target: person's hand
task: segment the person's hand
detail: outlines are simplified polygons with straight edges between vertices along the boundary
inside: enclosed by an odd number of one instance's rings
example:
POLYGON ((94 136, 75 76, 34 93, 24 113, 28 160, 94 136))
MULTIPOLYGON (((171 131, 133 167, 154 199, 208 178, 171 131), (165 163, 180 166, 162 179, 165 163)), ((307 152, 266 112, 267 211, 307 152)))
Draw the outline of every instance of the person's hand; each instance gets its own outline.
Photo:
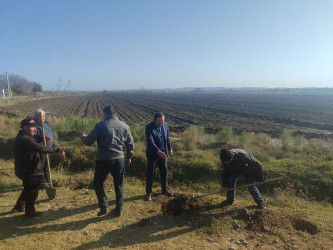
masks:
POLYGON ((131 163, 131 158, 127 158, 129 159, 126 159, 126 164, 128 167, 131 163))
POLYGON ((45 138, 47 142, 51 141, 53 139, 51 137, 47 136, 45 138))
POLYGON ((81 135, 82 137, 86 137, 87 135, 84 131, 81 135))
POLYGON ((60 150, 59 153, 61 156, 61 157, 65 159, 66 158, 65 151, 64 150, 60 150))
POLYGON ((166 159, 167 157, 167 155, 163 152, 159 150, 157 152, 158 156, 162 158, 162 159, 166 159))
POLYGON ((173 156, 174 154, 173 150, 170 150, 170 155, 173 156))
POLYGON ((226 192, 227 191, 227 187, 225 187, 221 186, 220 191, 222 193, 226 192))

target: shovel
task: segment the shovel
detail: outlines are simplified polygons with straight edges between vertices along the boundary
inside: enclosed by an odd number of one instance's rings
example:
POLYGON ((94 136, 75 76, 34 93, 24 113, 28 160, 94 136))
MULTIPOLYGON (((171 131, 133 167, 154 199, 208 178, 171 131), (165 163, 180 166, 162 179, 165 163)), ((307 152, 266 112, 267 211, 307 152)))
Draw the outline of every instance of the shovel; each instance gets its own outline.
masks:
MULTIPOLYGON (((56 194, 56 190, 53 186, 52 180, 51 177, 51 172, 49 156, 48 154, 44 154, 46 155, 46 162, 48 169, 49 173, 50 187, 46 187, 46 193, 49 199, 49 200, 53 200, 55 198, 56 194)), ((42 120, 42 116, 40 116, 41 125, 42 129, 43 141, 45 147, 46 145, 46 140, 44 126, 44 122, 42 120)))
MULTIPOLYGON (((196 196, 194 195, 192 195, 190 200, 189 201, 189 202, 193 202, 194 201, 198 198, 209 196, 215 194, 222 192, 220 190, 218 191, 214 191, 210 193, 205 194, 196 196)), ((232 188, 225 189, 227 190, 225 191, 229 191, 243 188, 256 185, 256 183, 250 183, 252 184, 247 184, 232 188)), ((285 177, 275 177, 277 178, 273 178, 265 180, 262 184, 275 181, 281 180, 285 177)), ((257 186, 259 186, 258 183, 257 186)))

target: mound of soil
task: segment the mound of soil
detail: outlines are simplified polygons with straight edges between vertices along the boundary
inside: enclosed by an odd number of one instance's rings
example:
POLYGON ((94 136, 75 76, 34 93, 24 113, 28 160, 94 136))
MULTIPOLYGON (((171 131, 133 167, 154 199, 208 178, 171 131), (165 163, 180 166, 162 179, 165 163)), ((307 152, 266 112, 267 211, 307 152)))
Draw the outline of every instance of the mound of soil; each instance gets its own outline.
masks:
POLYGON ((168 215, 178 216, 182 214, 182 213, 190 208, 189 203, 188 205, 190 198, 187 196, 183 195, 179 195, 167 201, 163 202, 162 201, 161 208, 163 214, 168 215))
POLYGON ((274 231, 277 229, 282 228, 287 226, 285 225, 290 225, 290 217, 287 215, 267 209, 244 208, 237 213, 236 217, 246 222, 247 224, 248 229, 252 230, 269 231, 274 231))
POLYGON ((317 234, 319 231, 318 227, 314 224, 309 221, 301 219, 295 219, 292 225, 295 230, 300 231, 306 232, 312 235, 317 234))

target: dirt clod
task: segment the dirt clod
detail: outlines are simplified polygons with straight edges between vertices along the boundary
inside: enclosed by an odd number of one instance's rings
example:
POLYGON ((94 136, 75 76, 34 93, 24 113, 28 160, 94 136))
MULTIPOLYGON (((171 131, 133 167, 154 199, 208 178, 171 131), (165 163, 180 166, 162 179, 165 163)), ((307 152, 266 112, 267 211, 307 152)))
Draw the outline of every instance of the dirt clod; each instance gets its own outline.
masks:
POLYGON ((179 195, 174 198, 162 203, 161 207, 163 214, 168 215, 178 216, 182 214, 185 210, 189 209, 189 205, 188 203, 190 199, 189 198, 189 197, 183 195, 179 195))
POLYGON ((319 231, 317 226, 309 221, 300 219, 296 219, 293 223, 292 225, 295 230, 300 231, 306 232, 313 235, 318 233, 319 231))

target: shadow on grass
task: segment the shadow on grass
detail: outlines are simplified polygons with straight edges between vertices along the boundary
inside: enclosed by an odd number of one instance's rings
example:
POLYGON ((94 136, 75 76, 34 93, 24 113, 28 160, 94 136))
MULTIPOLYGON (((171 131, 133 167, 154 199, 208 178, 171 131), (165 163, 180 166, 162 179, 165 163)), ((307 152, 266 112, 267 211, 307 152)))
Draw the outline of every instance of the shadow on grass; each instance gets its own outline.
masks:
MULTIPOLYGON (((206 205, 195 207, 187 211, 180 216, 176 217, 161 215, 161 214, 142 219, 136 222, 111 231, 101 236, 98 240, 84 243, 75 249, 88 249, 106 247, 120 247, 133 246, 139 244, 158 242, 177 237, 177 236, 192 232, 200 228, 211 228, 214 224, 214 220, 222 217, 227 218, 231 217, 237 212, 245 208, 233 207, 223 208, 220 204, 216 205, 206 204, 206 205)), ((20 236, 42 233, 49 231, 58 232, 70 230, 74 231, 84 229, 90 224, 113 219, 112 213, 102 217, 95 216, 88 218, 79 220, 62 223, 57 223, 60 219, 97 209, 97 204, 91 204, 80 207, 69 209, 62 208, 54 211, 50 210, 43 215, 39 217, 31 219, 25 219, 22 214, 9 217, 3 217, 10 213, 5 212, 0 215, 0 225, 5 225, 8 230, 4 231, 0 234, 0 240, 11 238, 14 233, 20 236), (55 221, 56 223, 51 225, 42 225, 51 221, 55 221)), ((142 199, 142 196, 136 196, 125 199, 125 202, 142 199)))
POLYGON ((9 192, 13 192, 21 190, 23 190, 22 184, 15 184, 5 187, 0 188, 0 194, 3 194, 9 192))
MULTIPOLYGON (((6 228, 10 229, 0 234, 0 240, 12 237, 12 234, 22 235, 26 235, 33 234, 46 231, 55 231, 78 230, 83 229, 91 223, 95 223, 104 220, 111 219, 114 217, 111 213, 104 217, 94 217, 87 219, 83 220, 73 221, 61 224, 48 225, 40 227, 31 227, 34 225, 39 225, 53 221, 57 221, 63 218, 72 216, 94 210, 99 206, 95 203, 84 206, 73 208, 72 209, 60 208, 57 210, 49 210, 39 217, 29 219, 24 217, 23 213, 18 214, 14 216, 8 217, 3 217, 11 214, 11 205, 9 210, 0 214, 0 225, 6 225, 6 228)), ((136 197, 125 198, 123 202, 128 202, 140 199, 143 197, 141 196, 134 196, 136 197)), ((45 199, 41 200, 35 203, 41 203, 49 200, 45 199)))
MULTIPOLYGON (((215 219, 232 217, 236 214, 240 213, 245 208, 226 208, 219 205, 208 205, 199 210, 189 211, 178 217, 167 216, 163 215, 158 215, 143 219, 137 222, 109 232, 100 237, 98 240, 85 243, 75 248, 76 249, 92 249, 106 247, 112 247, 112 248, 133 246, 139 244, 152 243, 162 241, 195 231, 200 228, 205 228, 210 229, 213 225, 215 219), (217 210, 213 214, 212 210, 217 210)), ((255 206, 249 206, 248 209, 251 209, 255 206)))
POLYGON ((157 242, 176 237, 180 235, 188 233, 195 230, 195 227, 187 225, 185 226, 180 223, 173 223, 171 222, 165 223, 165 220, 171 220, 165 216, 157 215, 149 218, 143 219, 137 222, 109 232, 100 237, 98 240, 85 243, 78 247, 73 249, 92 249, 106 247, 121 247, 132 246, 137 244, 157 242), (182 226, 179 230, 175 227, 179 227, 182 226), (164 232, 165 230, 170 231, 165 233, 164 232))

